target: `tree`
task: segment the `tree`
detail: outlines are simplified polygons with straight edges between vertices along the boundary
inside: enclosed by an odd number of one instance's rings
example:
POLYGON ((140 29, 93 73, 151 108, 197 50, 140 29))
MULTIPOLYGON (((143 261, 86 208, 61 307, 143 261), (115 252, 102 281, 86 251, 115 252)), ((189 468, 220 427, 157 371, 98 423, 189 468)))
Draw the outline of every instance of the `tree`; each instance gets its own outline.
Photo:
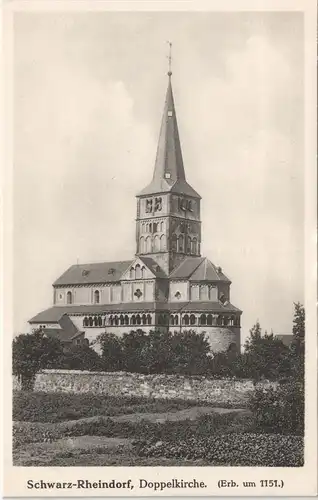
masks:
POLYGON ((122 345, 123 359, 123 367, 125 371, 132 372, 147 373, 147 356, 145 347, 147 342, 147 334, 139 328, 138 330, 129 332, 124 334, 121 340, 122 345))
POLYGON ((54 364, 54 368, 64 369, 77 370, 100 371, 104 369, 103 362, 101 356, 93 349, 87 345, 73 345, 63 352, 63 353, 59 358, 54 364))
POLYGON ((102 360, 105 371, 115 371, 122 370, 124 365, 123 362, 124 358, 123 353, 123 348, 122 343, 120 338, 114 334, 110 333, 110 334, 105 333, 100 335, 98 340, 101 346, 102 355, 102 360))
POLYGON ((31 334, 21 334, 14 339, 12 349, 13 374, 16 375, 21 383, 22 390, 33 390, 36 373, 42 369, 53 367, 55 362, 59 359, 63 352, 63 347, 59 340, 47 337, 40 331, 36 331, 31 334))
POLYGON ((126 371, 140 373, 173 373, 194 374, 205 373, 209 362, 210 347, 208 341, 203 334, 198 334, 194 331, 178 332, 171 332, 158 330, 150 331, 148 334, 141 330, 136 330, 125 334, 120 338, 113 335, 103 334, 100 339, 102 350, 102 358, 109 369, 117 370, 122 369, 126 371))
POLYGON ((147 373, 169 373, 173 371, 174 364, 173 361, 173 354, 171 348, 171 339, 172 335, 171 332, 155 330, 150 332, 145 338, 145 342, 143 350, 144 365, 145 365, 147 373))
POLYGON ((304 379, 304 369, 305 347, 305 308, 299 302, 294 304, 293 334, 292 342, 290 348, 292 371, 295 377, 299 379, 304 379))
POLYGON ((174 332, 171 338, 171 355, 173 362, 173 369, 175 373, 189 374, 192 375, 206 373, 208 365, 210 360, 209 355, 211 354, 210 345, 204 333, 197 333, 193 330, 190 330, 182 332, 174 332))
POLYGON ((286 376, 290 373, 290 367, 289 350, 287 346, 272 333, 268 335, 267 331, 263 336, 259 322, 257 321, 250 331, 250 338, 248 338, 245 344, 245 351, 243 354, 244 361, 240 365, 244 365, 247 372, 254 380, 259 380, 263 378, 276 379, 286 376))

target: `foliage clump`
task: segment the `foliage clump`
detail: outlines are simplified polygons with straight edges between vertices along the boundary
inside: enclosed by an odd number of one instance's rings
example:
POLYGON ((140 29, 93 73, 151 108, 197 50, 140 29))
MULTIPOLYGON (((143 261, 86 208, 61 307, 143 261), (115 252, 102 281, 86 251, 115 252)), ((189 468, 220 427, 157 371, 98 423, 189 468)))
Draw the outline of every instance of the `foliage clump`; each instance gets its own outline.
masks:
POLYGON ((182 332, 154 331, 146 333, 140 329, 124 334, 121 338, 111 334, 102 334, 99 339, 101 347, 105 370, 111 371, 116 370, 121 370, 131 372, 149 374, 158 373, 195 375, 206 374, 210 360, 210 346, 208 341, 203 333, 197 333, 192 330, 182 332))

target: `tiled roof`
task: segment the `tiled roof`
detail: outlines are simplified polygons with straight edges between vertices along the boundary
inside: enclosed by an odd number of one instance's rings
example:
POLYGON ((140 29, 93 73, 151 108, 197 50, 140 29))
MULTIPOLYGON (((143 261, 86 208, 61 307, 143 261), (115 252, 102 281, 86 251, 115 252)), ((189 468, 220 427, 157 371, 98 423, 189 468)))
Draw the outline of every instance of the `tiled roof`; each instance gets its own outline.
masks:
POLYGON ((72 315, 73 314, 79 314, 88 315, 93 314, 118 313, 146 311, 172 311, 174 312, 183 310, 186 311, 197 311, 226 312, 239 312, 240 310, 231 304, 224 305, 218 302, 175 302, 171 303, 159 302, 133 302, 131 303, 87 305, 55 306, 41 312, 30 320, 29 323, 51 323, 58 322, 63 315, 64 314, 72 315))
POLYGON ((170 192, 178 194, 182 194, 190 197, 197 198, 201 198, 199 194, 184 180, 177 181, 172 184, 168 184, 168 182, 164 179, 162 179, 157 181, 153 181, 140 192, 139 191, 138 196, 145 196, 157 194, 170 192))
POLYGON ((43 316, 42 323, 46 323, 47 322, 52 323, 56 323, 62 328, 43 328, 43 333, 51 338, 56 338, 62 342, 69 342, 73 339, 84 333, 80 332, 67 314, 60 312, 58 321, 54 321, 43 316))
POLYGON ((77 328, 67 314, 63 314, 65 315, 62 315, 59 321, 59 323, 62 329, 66 332, 67 332, 70 337, 74 337, 73 336, 78 334, 79 332, 78 328, 77 328))
POLYGON ((190 281, 230 281, 223 273, 221 268, 216 266, 208 259, 204 258, 203 262, 196 268, 194 272, 190 277, 190 281))
POLYGON ((186 302, 180 303, 178 302, 170 303, 168 307, 170 311, 185 311, 202 312, 200 311, 209 312, 221 313, 224 312, 241 312, 239 309, 230 303, 224 305, 220 302, 216 302, 208 301, 204 302, 198 301, 191 302, 186 302))
POLYGON ((72 266, 65 272, 54 282, 53 286, 98 283, 114 282, 119 281, 122 275, 133 261, 129 260, 130 261, 121 261, 97 263, 74 265, 72 266))
MULTIPOLYGON (((49 323, 57 322, 64 313, 69 315, 76 314, 100 314, 112 312, 137 311, 144 310, 153 310, 160 309, 160 305, 153 302, 144 303, 138 302, 134 302, 130 303, 108 304, 77 305, 67 306, 55 306, 41 312, 30 320, 29 323, 41 323, 45 322, 49 323)), ((161 305, 166 307, 166 303, 161 305)))
MULTIPOLYGON (((109 262, 73 265, 54 282, 53 286, 85 284, 117 282, 121 279, 122 275, 134 261, 135 259, 127 261, 123 261, 109 262)), ((158 278, 162 277, 162 278, 166 277, 165 273, 153 259, 149 257, 139 257, 145 264, 158 278)))
POLYGON ((154 273, 157 278, 165 278, 167 277, 163 270, 161 268, 156 261, 149 257, 145 257, 141 256, 142 257, 139 257, 141 261, 143 261, 148 268, 154 273))
POLYGON ((191 281, 222 281, 231 282, 224 274, 221 269, 214 265, 211 261, 204 257, 186 257, 177 268, 174 269, 170 275, 170 279, 188 279, 191 281))
POLYGON ((186 257, 180 264, 179 266, 174 269, 171 273, 169 277, 171 279, 182 279, 189 278, 198 266, 203 262, 204 258, 202 257, 186 257))
POLYGON ((51 338, 55 338, 61 341, 62 342, 70 342, 75 338, 84 335, 84 332, 78 332, 74 335, 72 336, 68 335, 65 331, 61 329, 57 329, 45 328, 43 331, 45 335, 51 338))
POLYGON ((173 192, 187 195, 196 198, 200 198, 200 196, 186 181, 179 135, 171 82, 170 77, 169 79, 164 109, 159 136, 157 152, 153 177, 151 183, 138 194, 141 195, 147 195, 166 192, 173 192))

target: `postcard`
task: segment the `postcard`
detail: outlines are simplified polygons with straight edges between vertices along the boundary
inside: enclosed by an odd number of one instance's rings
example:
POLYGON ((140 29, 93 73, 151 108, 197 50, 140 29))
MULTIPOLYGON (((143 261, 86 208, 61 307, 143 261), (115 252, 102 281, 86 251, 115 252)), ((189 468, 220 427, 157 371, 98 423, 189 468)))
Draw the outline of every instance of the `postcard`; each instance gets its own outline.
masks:
POLYGON ((317 494, 317 428, 316 197, 316 5, 314 1, 178 1, 11 1, 3 5, 4 77, 5 107, 3 189, 3 270, 4 497, 279 496, 313 496, 317 494))

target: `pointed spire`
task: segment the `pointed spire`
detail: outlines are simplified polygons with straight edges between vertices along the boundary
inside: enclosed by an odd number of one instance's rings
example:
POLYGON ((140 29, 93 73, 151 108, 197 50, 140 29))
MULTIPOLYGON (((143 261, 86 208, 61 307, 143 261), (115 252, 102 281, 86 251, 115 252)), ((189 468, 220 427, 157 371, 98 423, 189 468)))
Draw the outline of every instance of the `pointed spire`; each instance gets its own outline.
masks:
POLYGON ((171 75, 169 75, 168 85, 163 115, 159 137, 153 180, 156 181, 165 180, 170 186, 178 180, 185 180, 185 175, 181 148, 173 96, 171 81, 171 75))
POLYGON ((198 194, 186 181, 181 148, 173 94, 171 80, 172 73, 171 68, 171 43, 168 42, 170 46, 169 57, 168 85, 167 89, 165 102, 158 143, 154 172, 152 181, 139 195, 152 194, 171 191, 195 197, 200 198, 198 194))

